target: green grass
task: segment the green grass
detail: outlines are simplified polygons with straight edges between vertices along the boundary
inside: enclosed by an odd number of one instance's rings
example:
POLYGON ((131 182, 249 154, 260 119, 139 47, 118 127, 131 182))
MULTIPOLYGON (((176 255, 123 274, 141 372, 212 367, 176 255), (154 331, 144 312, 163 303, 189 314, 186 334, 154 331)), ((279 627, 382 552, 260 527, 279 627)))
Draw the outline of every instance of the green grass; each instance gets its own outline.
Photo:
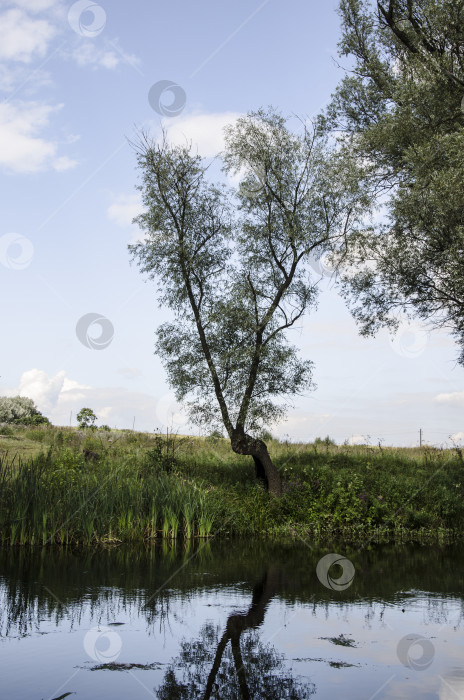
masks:
POLYGON ((41 453, 43 449, 41 441, 41 434, 37 433, 39 440, 35 439, 36 435, 34 431, 21 429, 14 427, 2 425, 0 428, 0 455, 8 453, 16 455, 16 458, 25 459, 36 456, 41 453))
POLYGON ((275 537, 343 537, 352 540, 373 538, 377 539, 452 538, 464 533, 464 460, 460 450, 355 447, 318 444, 269 443, 269 449, 283 479, 284 492, 281 498, 270 497, 255 481, 253 461, 233 453, 227 440, 153 435, 129 431, 85 432, 69 428, 13 426, 0 444, 0 542, 7 544, 88 544, 201 538, 238 535, 275 537))

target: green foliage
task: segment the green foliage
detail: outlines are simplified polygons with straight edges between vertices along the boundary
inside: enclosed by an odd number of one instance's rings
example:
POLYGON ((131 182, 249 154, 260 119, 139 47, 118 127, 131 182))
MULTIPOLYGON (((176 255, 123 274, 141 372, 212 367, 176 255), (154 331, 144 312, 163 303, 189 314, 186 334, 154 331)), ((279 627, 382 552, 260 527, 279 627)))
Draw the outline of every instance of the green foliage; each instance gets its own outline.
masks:
POLYGON ((340 0, 343 37, 340 44, 341 54, 354 59, 354 66, 340 84, 328 112, 328 125, 343 133, 344 155, 352 170, 368 187, 377 201, 387 206, 388 222, 364 230, 346 258, 343 289, 364 334, 374 333, 382 324, 396 329, 398 312, 415 314, 434 325, 450 328, 462 348, 460 362, 464 364, 464 276, 461 271, 464 242, 464 115, 461 107, 464 91, 464 62, 462 56, 464 37, 464 5, 462 0, 393 0, 371 3, 366 0, 340 0))
POLYGON ((274 440, 274 438, 272 434, 269 430, 265 429, 262 429, 258 435, 258 437, 266 443, 268 443, 273 440, 274 440))
POLYGON ((63 432, 60 429, 55 435, 54 443, 56 447, 61 447, 64 445, 65 439, 63 432))
POLYGON ((144 467, 148 473, 152 472, 163 471, 167 473, 171 472, 176 463, 175 453, 170 447, 169 442, 161 437, 161 435, 156 435, 153 447, 145 452, 145 456, 144 467))
POLYGON ((40 413, 32 399, 20 396, 13 397, 0 397, 0 423, 5 423, 27 425, 32 425, 49 424, 49 420, 40 413))
POLYGON ((68 544, 72 542, 92 543, 142 540, 155 537, 164 531, 165 536, 171 538, 177 537, 185 533, 190 537, 210 536, 215 519, 200 481, 195 484, 177 476, 161 471, 141 478, 144 466, 142 456, 129 447, 118 457, 105 453, 100 460, 86 461, 84 451, 65 447, 29 461, 19 463, 0 457, 0 538, 2 542, 19 543, 55 543, 68 544))
POLYGON ((317 446, 325 446, 327 447, 336 445, 336 442, 327 435, 325 438, 316 437, 314 441, 314 445, 317 446))
POLYGON ((226 172, 246 173, 235 192, 207 181, 207 164, 188 148, 153 142, 144 134, 136 148, 142 183, 140 187, 145 210, 136 220, 145 234, 144 240, 128 247, 144 273, 157 282, 160 303, 172 310, 175 319, 158 328, 156 350, 161 356, 178 399, 188 402, 191 420, 215 429, 224 424, 230 437, 234 430, 256 432, 283 415, 287 404, 276 402, 311 388, 312 363, 299 358, 297 349, 288 342, 288 332, 316 302, 317 282, 311 274, 311 261, 330 248, 344 247, 348 238, 359 226, 359 186, 330 154, 325 137, 317 127, 301 120, 293 132, 288 121, 272 109, 251 112, 226 130, 226 147, 222 157, 226 172))
POLYGON ((48 443, 48 438, 46 430, 37 430, 32 427, 24 433, 24 437, 35 442, 42 444, 48 443))
POLYGON ((44 416, 40 414, 36 414, 31 416, 27 416, 23 418, 18 418, 11 422, 23 425, 37 426, 38 425, 50 425, 49 419, 44 416))
POLYGON ((95 424, 97 417, 93 411, 89 408, 82 408, 77 415, 77 420, 79 429, 96 428, 95 424))
MULTIPOLYGON (((104 433, 83 434, 69 428, 34 428, 42 437, 43 454, 25 462, 0 451, 0 543, 88 543, 148 540, 163 537, 169 538, 245 535, 281 537, 343 536, 347 539, 368 539, 381 532, 383 538, 446 535, 461 535, 464 529, 464 474, 462 461, 456 450, 374 448, 362 446, 309 445, 272 442, 269 450, 283 480, 282 498, 275 498, 255 483, 253 460, 233 453, 227 440, 219 440, 213 444, 207 439, 119 432, 117 439, 104 433), (98 459, 86 459, 86 450, 98 453, 98 459)), ((18 438, 33 430, 12 427, 18 438)))

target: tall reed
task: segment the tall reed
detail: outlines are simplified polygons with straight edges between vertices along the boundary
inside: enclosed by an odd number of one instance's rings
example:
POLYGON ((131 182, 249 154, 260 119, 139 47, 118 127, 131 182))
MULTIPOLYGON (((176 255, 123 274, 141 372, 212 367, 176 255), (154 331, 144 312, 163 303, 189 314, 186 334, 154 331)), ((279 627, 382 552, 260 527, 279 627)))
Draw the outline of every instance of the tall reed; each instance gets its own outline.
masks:
POLYGON ((419 449, 335 446, 328 441, 305 445, 270 441, 270 451, 283 480, 284 491, 281 499, 272 498, 255 482, 253 460, 233 454, 227 441, 153 436, 126 431, 113 431, 108 434, 75 431, 69 428, 23 429, 15 427, 7 445, 18 443, 18 452, 0 451, 0 543, 13 545, 58 543, 63 545, 152 540, 161 537, 171 546, 179 539, 206 538, 216 535, 252 535, 295 536, 299 533, 307 537, 337 534, 359 536, 381 531, 405 538, 410 533, 464 533, 464 476, 462 450, 419 449), (23 458, 22 445, 32 443, 43 451, 35 457, 23 458))

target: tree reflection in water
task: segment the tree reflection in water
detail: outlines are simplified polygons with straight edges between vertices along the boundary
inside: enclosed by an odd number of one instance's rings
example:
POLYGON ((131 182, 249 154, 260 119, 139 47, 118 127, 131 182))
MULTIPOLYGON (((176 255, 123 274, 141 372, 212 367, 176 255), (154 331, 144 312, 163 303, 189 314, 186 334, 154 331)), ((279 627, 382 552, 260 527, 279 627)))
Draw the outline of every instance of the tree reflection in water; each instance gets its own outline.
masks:
POLYGON ((269 602, 278 592, 282 578, 281 569, 270 565, 264 575, 254 587, 251 604, 247 612, 229 615, 223 635, 219 639, 219 628, 208 622, 202 627, 200 641, 181 642, 181 653, 172 663, 157 694, 159 700, 229 699, 254 700, 303 700, 316 692, 314 684, 295 679, 285 666, 283 655, 278 654, 271 644, 265 644, 260 640, 257 629, 263 622, 269 602), (180 670, 182 678, 178 681, 175 670, 180 670))
MULTIPOLYGON (((464 618, 462 583, 464 579, 464 545, 428 546, 390 544, 355 550, 344 545, 343 551, 356 567, 356 579, 351 587, 339 595, 320 584, 315 573, 318 560, 327 553, 329 545, 316 543, 310 548, 289 543, 242 541, 217 541, 192 550, 178 546, 122 547, 116 549, 0 548, 0 644, 15 636, 28 652, 28 673, 41 681, 50 668, 42 662, 43 634, 59 633, 61 658, 71 677, 76 668, 75 639, 67 634, 77 632, 82 639, 88 628, 124 620, 128 629, 137 633, 130 637, 136 647, 124 646, 126 658, 112 665, 112 671, 153 667, 151 680, 143 681, 159 689, 152 694, 162 700, 263 698, 307 698, 315 694, 315 686, 293 679, 289 666, 264 634, 262 626, 271 600, 277 597, 283 608, 297 605, 315 620, 314 635, 321 635, 320 622, 337 625, 340 619, 362 626, 367 637, 373 639, 386 629, 385 612, 414 611, 418 631, 430 636, 429 625, 460 631, 464 618), (254 590, 248 611, 226 616, 220 628, 204 622, 198 641, 178 641, 187 612, 199 604, 198 615, 203 615, 202 604, 210 592, 221 606, 226 599, 222 591, 242 591, 245 584, 254 590), (164 638, 162 658, 151 654, 164 638), (171 659, 168 673, 164 674, 159 665, 171 659)), ((444 672, 440 698, 451 700, 451 686, 458 695, 463 685, 459 649, 450 644, 444 658, 449 660, 449 677, 444 672)), ((10 682, 14 692, 2 695, 19 698, 18 680, 13 666, 1 675, 1 688, 10 682)), ((386 654, 398 642, 399 630, 390 630, 385 643, 386 654)), ((294 665, 306 675, 309 659, 298 659, 294 665)), ((326 675, 317 685, 337 683, 338 690, 340 681, 326 675)), ((79 651, 83 669, 88 661, 82 645, 79 651)), ((117 687, 110 697, 128 697, 117 687)), ((295 654, 308 649, 295 641, 295 654)), ((108 678, 108 666, 100 672, 108 678)), ((374 663, 372 673, 377 673, 379 667, 374 663)), ((340 551, 334 543, 330 551, 340 551)), ((425 692, 414 697, 429 697, 425 692)))

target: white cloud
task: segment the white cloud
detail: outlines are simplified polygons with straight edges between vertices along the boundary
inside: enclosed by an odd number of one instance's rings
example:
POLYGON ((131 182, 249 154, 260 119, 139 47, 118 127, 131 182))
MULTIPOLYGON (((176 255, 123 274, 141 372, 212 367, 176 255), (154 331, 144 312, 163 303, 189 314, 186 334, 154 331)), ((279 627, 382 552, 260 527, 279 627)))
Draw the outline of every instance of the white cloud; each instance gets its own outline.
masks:
POLYGON ((113 203, 108 207, 107 212, 108 218, 117 225, 121 227, 127 227, 132 225, 132 219, 142 212, 142 203, 138 194, 118 194, 115 198, 113 203))
POLYGON ((97 416, 101 421, 110 419, 113 410, 111 406, 105 406, 98 411, 97 416))
POLYGON ((66 377, 64 378, 63 387, 63 392, 71 392, 77 390, 88 389, 92 388, 90 386, 79 384, 77 381, 69 379, 70 378, 66 377))
POLYGON ((451 440, 456 443, 464 442, 464 432, 462 431, 460 431, 450 436, 451 440))
POLYGON ((156 412, 157 398, 141 392, 130 391, 124 388, 112 387, 95 388, 79 386, 61 393, 58 402, 49 417, 53 424, 58 425, 69 424, 70 411, 73 412, 73 425, 78 411, 83 407, 90 407, 95 413, 99 419, 100 423, 107 423, 110 427, 131 428, 135 416, 135 428, 139 430, 153 431, 156 423, 156 412))
POLYGON ((211 157, 215 155, 220 151, 224 149, 224 137, 223 130, 226 125, 233 124, 241 115, 240 113, 230 112, 223 113, 201 114, 188 115, 180 117, 174 120, 165 120, 163 124, 167 131, 167 137, 170 142, 174 144, 183 145, 187 142, 192 142, 193 147, 198 149, 199 154, 205 157, 211 157))
POLYGON ((433 400, 438 403, 462 406, 464 407, 464 390, 459 392, 443 393, 438 394, 433 400))
MULTIPOLYGON (((90 41, 83 41, 76 46, 69 55, 76 62, 78 66, 85 67, 91 67, 95 69, 101 67, 111 70, 113 70, 122 63, 127 63, 134 67, 139 64, 139 60, 135 55, 126 53, 118 47, 115 50, 107 48, 103 48, 90 41)), ((112 46, 116 46, 113 42, 112 46)))
POLYGON ((57 158, 53 160, 53 167, 57 172, 61 172, 69 169, 75 167, 78 161, 73 160, 66 156, 62 156, 57 158))
MULTIPOLYGON (((3 0, 2 6, 11 5, 0 11, 0 59, 8 63, 0 68, 0 89, 10 91, 16 86, 26 82, 28 76, 19 71, 20 67, 30 66, 31 63, 40 61, 50 55, 51 45, 54 40, 70 30, 67 19, 68 6, 59 0, 14 0, 10 2, 3 0)), ((86 39, 73 38, 79 42, 72 48, 60 48, 60 57, 70 58, 80 66, 95 68, 101 67, 112 71, 122 63, 126 63, 137 69, 140 61, 135 55, 127 53, 117 45, 117 40, 107 41, 104 47, 86 39)), ((48 74, 41 76, 36 67, 33 80, 27 85, 27 89, 35 88, 50 80, 48 74)))
POLYGON ((43 371, 36 369, 32 369, 23 373, 17 388, 5 391, 5 395, 10 396, 20 395, 31 398, 42 412, 49 413, 55 406, 62 391, 65 380, 65 372, 60 370, 55 377, 51 378, 43 371))
POLYGON ((104 67, 109 69, 113 69, 117 67, 120 62, 120 58, 115 53, 110 51, 105 51, 102 55, 100 59, 100 64, 104 67))
POLYGON ((162 403, 165 397, 157 398, 141 392, 133 392, 123 388, 113 387, 97 388, 82 384, 66 376, 65 371, 60 371, 53 377, 48 376, 43 370, 31 369, 23 373, 17 387, 3 390, 5 396, 21 395, 32 398, 40 411, 49 418, 54 425, 69 425, 71 410, 74 424, 76 415, 82 407, 90 407, 96 414, 101 422, 107 423, 112 427, 127 428, 132 427, 134 416, 136 429, 152 431, 158 422, 156 411, 158 403, 162 403))
POLYGON ((56 27, 47 20, 32 18, 20 9, 12 8, 0 14, 0 59, 17 61, 29 64, 34 58, 44 58, 50 43, 57 33, 56 27))
POLYGON ((58 4, 59 0, 14 0, 14 5, 25 9, 32 13, 37 13, 42 11, 47 10, 54 6, 58 4))
POLYGON ((33 399, 40 411, 50 417, 62 402, 67 400, 71 395, 73 400, 77 400, 85 397, 85 392, 91 388, 68 378, 64 370, 59 371, 54 377, 49 377, 45 371, 35 368, 22 373, 19 384, 16 388, 4 390, 5 395, 10 396, 20 395, 33 399))
POLYGON ((19 173, 34 173, 51 167, 59 171, 75 166, 77 162, 65 157, 57 157, 57 144, 40 136, 40 132, 49 124, 51 114, 62 108, 62 104, 54 106, 33 102, 23 102, 19 103, 6 103, 0 104, 0 165, 19 173))

